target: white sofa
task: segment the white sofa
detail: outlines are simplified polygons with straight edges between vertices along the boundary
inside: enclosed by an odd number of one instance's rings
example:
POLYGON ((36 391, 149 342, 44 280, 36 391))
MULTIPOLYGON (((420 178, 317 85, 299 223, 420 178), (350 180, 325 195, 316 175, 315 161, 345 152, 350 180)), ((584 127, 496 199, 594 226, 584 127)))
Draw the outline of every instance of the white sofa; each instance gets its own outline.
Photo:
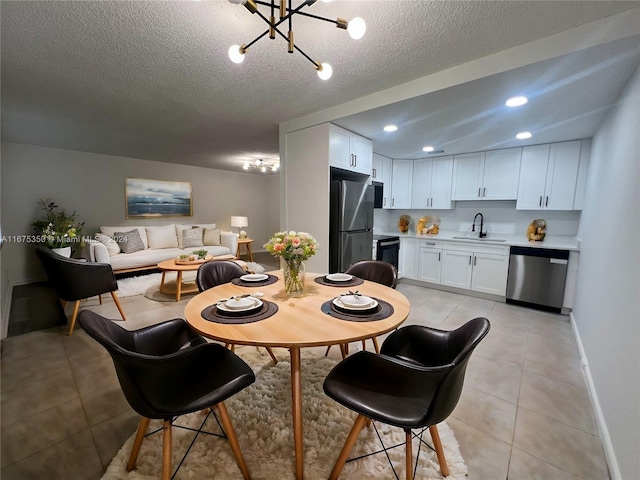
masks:
POLYGON ((216 228, 216 224, 171 224, 159 226, 106 226, 100 227, 100 233, 96 233, 95 240, 87 241, 82 255, 89 261, 94 262, 109 263, 115 272, 141 270, 155 267, 160 262, 170 259, 177 258, 182 254, 187 254, 197 250, 207 250, 207 254, 215 257, 228 256, 236 258, 238 234, 230 232, 224 232, 216 228), (120 247, 118 241, 124 238, 117 233, 131 232, 135 228, 138 232, 144 248, 125 254, 120 247), (198 241, 193 239, 198 237, 198 231, 202 236, 202 245, 188 246, 198 241), (185 244, 185 233, 189 238, 185 244))

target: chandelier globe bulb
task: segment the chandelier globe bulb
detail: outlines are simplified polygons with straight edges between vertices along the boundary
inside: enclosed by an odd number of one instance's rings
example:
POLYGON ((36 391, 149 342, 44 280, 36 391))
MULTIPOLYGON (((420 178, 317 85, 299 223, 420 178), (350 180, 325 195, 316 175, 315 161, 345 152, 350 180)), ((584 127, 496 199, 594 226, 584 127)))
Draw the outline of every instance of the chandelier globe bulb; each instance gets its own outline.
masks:
POLYGON ((317 73, 320 79, 324 80, 328 80, 332 75, 333 71, 331 65, 327 63, 322 63, 320 69, 318 69, 317 73))
POLYGON ((351 37, 356 40, 361 39, 364 35, 366 31, 366 24, 364 20, 360 17, 356 17, 348 22, 347 31, 351 37))
POLYGON ((241 47, 238 45, 233 45, 229 48, 228 53, 229 57, 231 61, 238 64, 242 63, 244 61, 245 57, 244 53, 241 51, 241 47))

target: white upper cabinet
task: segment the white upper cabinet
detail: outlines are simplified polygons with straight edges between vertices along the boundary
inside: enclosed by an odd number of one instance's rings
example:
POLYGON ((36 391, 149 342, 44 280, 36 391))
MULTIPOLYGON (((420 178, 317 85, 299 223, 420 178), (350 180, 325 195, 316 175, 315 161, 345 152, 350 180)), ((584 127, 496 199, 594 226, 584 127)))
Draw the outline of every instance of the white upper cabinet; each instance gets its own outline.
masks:
POLYGON ((367 139, 335 125, 331 124, 330 130, 329 160, 330 166, 368 175, 372 174, 373 149, 371 140, 367 139))
POLYGON ((411 208, 416 209, 449 209, 453 208, 453 204, 451 200, 451 190, 453 166, 453 156, 449 156, 430 159, 414 160, 411 204, 411 208))
POLYGON ((392 159, 378 154, 373 152, 373 166, 371 176, 372 181, 378 182, 391 186, 392 170, 392 159))
POLYGON ((525 210, 573 210, 580 163, 581 141, 573 141, 527 147, 523 147, 522 162, 516 209, 525 210))
POLYGON ((452 200, 512 200, 517 198, 522 148, 516 148, 500 150, 455 155, 453 165, 452 200))
POLYGON ((394 159, 392 163, 391 203, 391 208, 396 209, 411 209, 413 167, 414 161, 412 160, 398 160, 394 159))

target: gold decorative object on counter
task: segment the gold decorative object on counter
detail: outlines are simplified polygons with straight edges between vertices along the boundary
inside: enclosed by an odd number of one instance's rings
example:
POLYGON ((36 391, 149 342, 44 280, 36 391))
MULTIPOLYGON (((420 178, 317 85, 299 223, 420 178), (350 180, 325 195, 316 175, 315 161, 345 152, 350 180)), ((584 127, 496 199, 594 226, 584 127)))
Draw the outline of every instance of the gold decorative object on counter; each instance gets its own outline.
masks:
POLYGON ((543 241, 545 237, 546 233, 546 221, 543 219, 534 219, 530 224, 527 229, 527 239, 530 241, 543 241))
POLYGON ((440 217, 433 215, 435 216, 427 216, 421 217, 418 221, 416 232, 419 234, 434 234, 434 235, 439 233, 439 225, 441 221, 440 217))
POLYGON ((398 223, 398 227, 400 232, 404 234, 408 233, 410 221, 410 216, 408 215, 401 215, 399 218, 398 223))

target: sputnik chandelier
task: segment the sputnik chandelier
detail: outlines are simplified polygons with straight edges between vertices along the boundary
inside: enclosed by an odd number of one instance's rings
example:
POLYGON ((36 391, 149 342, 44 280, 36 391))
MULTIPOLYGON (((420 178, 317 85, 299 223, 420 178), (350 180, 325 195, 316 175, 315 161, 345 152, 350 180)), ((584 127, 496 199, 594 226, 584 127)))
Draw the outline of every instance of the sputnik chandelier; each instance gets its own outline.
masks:
POLYGON ((292 24, 294 15, 300 15, 335 24, 338 28, 346 30, 353 39, 361 39, 366 30, 366 24, 362 18, 356 17, 349 22, 340 18, 333 20, 302 11, 303 7, 313 5, 318 0, 306 0, 293 9, 292 0, 279 0, 279 6, 276 6, 276 0, 267 1, 255 0, 229 0, 230 3, 242 5, 250 12, 257 15, 269 25, 268 29, 248 44, 234 45, 229 49, 228 53, 231 60, 236 63, 243 63, 245 54, 252 45, 268 34, 270 39, 275 39, 276 33, 288 42, 288 52, 293 54, 295 49, 313 64, 319 77, 325 81, 332 76, 332 67, 327 63, 319 63, 311 58, 295 44, 292 24), (269 7, 270 11, 269 19, 258 10, 259 5, 269 7), (278 27, 288 21, 288 35, 281 32, 278 27), (279 21, 275 19, 276 8, 279 10, 279 21))
POLYGON ((269 170, 276 173, 279 169, 280 165, 279 159, 275 160, 270 160, 264 161, 266 160, 259 159, 252 163, 247 161, 244 162, 243 169, 246 170, 255 169, 259 170, 263 173, 265 173, 269 170))

